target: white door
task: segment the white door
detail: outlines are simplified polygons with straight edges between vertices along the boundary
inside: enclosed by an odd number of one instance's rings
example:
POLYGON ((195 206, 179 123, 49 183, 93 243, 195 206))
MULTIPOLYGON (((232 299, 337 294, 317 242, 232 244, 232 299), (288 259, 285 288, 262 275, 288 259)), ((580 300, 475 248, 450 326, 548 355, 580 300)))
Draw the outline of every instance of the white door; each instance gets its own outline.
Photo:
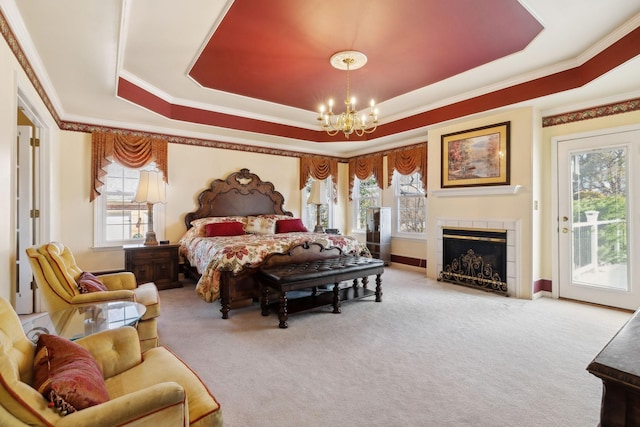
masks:
POLYGON ((16 213, 17 221, 16 237, 17 241, 16 268, 16 312, 20 314, 26 314, 34 312, 34 296, 32 286, 32 273, 28 261, 25 250, 34 243, 33 238, 36 217, 34 203, 34 155, 35 148, 33 144, 33 128, 29 126, 18 126, 18 131, 16 171, 17 180, 16 193, 16 213))
POLYGON ((640 130, 635 130, 558 141, 558 250, 559 297, 567 298, 634 310, 640 307, 640 284, 637 279, 639 254, 638 218, 640 198, 640 130))

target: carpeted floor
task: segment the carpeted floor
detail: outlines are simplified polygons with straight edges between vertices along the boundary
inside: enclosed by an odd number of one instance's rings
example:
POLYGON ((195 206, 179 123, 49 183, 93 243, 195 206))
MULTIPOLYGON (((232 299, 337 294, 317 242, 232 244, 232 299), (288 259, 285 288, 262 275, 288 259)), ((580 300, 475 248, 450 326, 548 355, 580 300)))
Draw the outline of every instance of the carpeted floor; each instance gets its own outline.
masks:
POLYGON ((272 426, 284 427, 319 426, 597 426, 602 384, 584 368, 632 314, 568 301, 544 298, 534 301, 520 300, 425 279, 424 273, 400 267, 389 267, 383 276, 383 303, 375 303, 372 298, 344 303, 341 314, 332 314, 330 307, 291 316, 288 329, 277 328, 277 315, 261 316, 258 304, 232 311, 228 320, 220 319, 219 303, 208 304, 197 297, 193 282, 185 281, 185 288, 161 291, 162 313, 158 323, 161 343, 171 348, 197 372, 221 404, 227 427, 272 426))

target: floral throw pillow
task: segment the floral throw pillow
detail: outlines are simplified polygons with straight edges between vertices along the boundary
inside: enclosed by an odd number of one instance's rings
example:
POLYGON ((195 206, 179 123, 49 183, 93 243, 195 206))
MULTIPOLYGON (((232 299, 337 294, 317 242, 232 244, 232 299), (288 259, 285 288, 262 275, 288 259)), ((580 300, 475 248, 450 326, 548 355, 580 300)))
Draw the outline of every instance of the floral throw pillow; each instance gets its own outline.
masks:
POLYGON ((276 219, 262 216, 248 216, 247 219, 246 232, 254 234, 275 234, 276 230, 276 219))
POLYGON ((38 339, 34 361, 34 387, 50 402, 49 406, 56 409, 63 416, 76 411, 108 401, 109 398, 102 372, 98 364, 89 351, 78 344, 59 336, 48 334, 41 334, 38 339))

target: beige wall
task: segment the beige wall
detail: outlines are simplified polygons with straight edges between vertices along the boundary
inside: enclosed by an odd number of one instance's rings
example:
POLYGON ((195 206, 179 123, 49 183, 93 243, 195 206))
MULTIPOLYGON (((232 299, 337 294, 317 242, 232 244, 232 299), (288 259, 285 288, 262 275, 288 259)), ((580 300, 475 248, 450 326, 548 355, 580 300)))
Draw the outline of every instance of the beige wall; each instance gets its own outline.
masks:
MULTIPOLYGON (((517 108, 434 126, 429 130, 428 191, 440 189, 440 135, 504 121, 511 121, 511 183, 522 185, 525 189, 516 195, 465 197, 428 197, 428 241, 396 239, 392 242, 392 254, 427 259, 429 266, 435 266, 433 241, 435 218, 443 216, 462 218, 481 216, 495 218, 519 218, 522 225, 522 262, 520 276, 530 291, 532 280, 551 278, 551 235, 555 223, 551 213, 551 139, 557 136, 640 123, 640 112, 635 112, 541 129, 539 113, 529 108, 517 108), (538 202, 539 210, 534 210, 534 201, 538 202)), ((43 126, 42 150, 50 161, 43 166, 42 186, 48 203, 43 206, 41 240, 62 240, 71 247, 83 269, 96 271, 119 269, 125 264, 122 250, 93 250, 93 206, 89 202, 90 134, 59 130, 5 42, 0 44, 0 95, 4 101, 0 106, 0 196, 4 202, 0 215, 0 296, 13 300, 15 278, 12 272, 17 256, 15 245, 16 204, 13 190, 16 186, 15 167, 16 116, 18 87, 38 114, 43 126)), ((287 209, 299 216, 300 210, 300 193, 298 187, 299 162, 296 158, 169 144, 169 184, 167 194, 165 238, 175 242, 184 230, 184 214, 195 209, 197 194, 209 185, 211 180, 246 167, 274 185, 284 195, 287 209)), ((339 196, 336 227, 349 234, 348 165, 339 164, 339 196)), ((391 190, 384 190, 383 203, 388 206, 392 197, 391 190)), ((436 277, 438 272, 428 267, 428 277, 436 277)))
POLYGON ((4 64, 0 68, 0 98, 4 100, 0 105, 0 149, 0 198, 3 202, 3 207, 0 211, 0 296, 13 301, 12 283, 14 279, 10 273, 15 262, 13 230, 15 229, 15 219, 11 208, 15 204, 8 202, 14 200, 12 188, 14 188, 13 173, 14 156, 13 149, 16 134, 12 130, 17 122, 16 115, 17 105, 16 101, 15 78, 16 63, 5 42, 0 44, 0 64, 4 64))
MULTIPOLYGON (((15 269, 18 255, 24 260, 24 255, 16 253, 16 198, 15 191, 17 179, 16 174, 16 155, 18 94, 39 113, 38 121, 44 130, 40 140, 47 140, 48 146, 40 150, 46 151, 57 144, 60 132, 54 122, 37 93, 29 81, 15 57, 4 40, 0 45, 0 97, 3 101, 0 105, 0 200, 2 204, 0 211, 0 297, 6 298, 15 303, 16 278, 15 269)), ((41 179, 44 191, 49 191, 49 165, 44 165, 45 174, 41 179)), ((42 231, 48 233, 50 229, 50 224, 46 223, 42 231)), ((50 206, 40 206, 45 211, 50 210, 50 206)))
MULTIPOLYGON (((197 197, 200 192, 208 187, 214 179, 222 178, 242 168, 247 168, 265 180, 272 182, 277 190, 281 192, 285 199, 285 209, 292 211, 298 217, 300 213, 300 192, 298 188, 299 160, 293 157, 285 157, 185 145, 168 144, 169 170, 164 232, 157 230, 160 235, 173 242, 177 242, 186 229, 184 219, 186 213, 197 209, 197 197)), ((124 253, 121 248, 93 249, 93 204, 89 202, 91 139, 89 134, 73 132, 64 132, 61 144, 59 169, 61 177, 60 212, 61 221, 59 239, 67 244, 73 251, 79 266, 88 271, 101 271, 121 269, 124 267, 124 253)))
POLYGON ((533 245, 532 236, 533 232, 532 203, 533 165, 532 156, 534 131, 534 111, 530 108, 520 108, 499 113, 483 115, 472 120, 460 121, 430 129, 429 134, 428 183, 429 198, 428 205, 427 274, 431 278, 437 278, 439 272, 434 268, 437 264, 435 242, 437 218, 504 220, 519 220, 521 228, 521 260, 519 270, 521 297, 526 298, 532 297, 533 245), (477 195, 449 197, 438 196, 431 191, 441 189, 440 165, 441 157, 441 135, 475 128, 507 121, 511 122, 510 150, 511 154, 511 185, 519 185, 523 187, 518 193, 506 195, 482 195, 482 189, 477 188, 477 195))

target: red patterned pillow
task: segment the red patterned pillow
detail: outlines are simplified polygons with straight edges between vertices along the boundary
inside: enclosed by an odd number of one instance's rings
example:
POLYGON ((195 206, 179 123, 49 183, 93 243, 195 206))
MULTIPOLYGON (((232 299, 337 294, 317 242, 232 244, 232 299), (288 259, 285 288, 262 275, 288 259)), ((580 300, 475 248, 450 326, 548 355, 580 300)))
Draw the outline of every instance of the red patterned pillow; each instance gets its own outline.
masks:
POLYGON ((34 361, 34 387, 50 402, 49 407, 55 407, 58 412, 63 415, 108 401, 109 397, 101 369, 89 351, 78 344, 64 338, 48 334, 41 334, 38 339, 34 361))
POLYGON ((242 223, 238 222, 221 222, 219 223, 210 223, 205 226, 206 236, 208 237, 225 236, 229 236, 244 235, 245 233, 242 223))
POLYGON ((277 220, 276 225, 276 233, 297 232, 306 232, 308 231, 302 222, 301 218, 294 218, 296 219, 277 220))
POLYGON ((87 293, 103 291, 108 291, 107 287, 94 275, 87 272, 83 272, 80 277, 77 281, 77 285, 80 293, 87 293))

